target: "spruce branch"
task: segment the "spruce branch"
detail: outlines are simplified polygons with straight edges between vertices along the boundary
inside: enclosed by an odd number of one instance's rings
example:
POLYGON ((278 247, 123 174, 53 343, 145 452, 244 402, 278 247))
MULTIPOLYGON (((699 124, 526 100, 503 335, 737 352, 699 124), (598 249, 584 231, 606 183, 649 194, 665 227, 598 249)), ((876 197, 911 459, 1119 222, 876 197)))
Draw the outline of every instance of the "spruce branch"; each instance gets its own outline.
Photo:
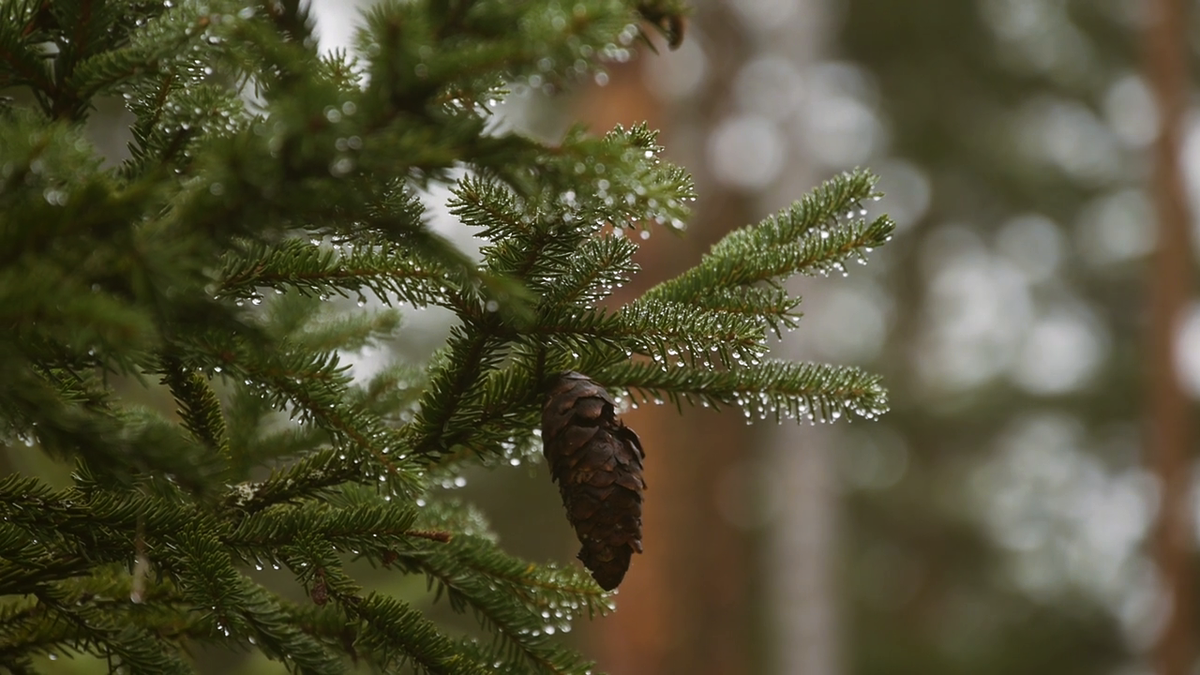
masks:
POLYGON ((845 270, 844 263, 851 259, 863 260, 865 254, 889 240, 895 224, 885 215, 870 222, 854 217, 862 211, 862 201, 875 197, 873 175, 862 170, 834 177, 790 207, 757 224, 734 231, 718 242, 696 267, 647 291, 639 301, 666 300, 688 303, 697 301, 714 289, 733 288, 761 283, 776 284, 794 274, 811 274, 845 270))
POLYGON ((432 459, 450 452, 452 448, 470 436, 478 410, 477 400, 480 379, 485 372, 499 365, 501 356, 498 350, 502 343, 495 335, 498 331, 498 321, 485 317, 481 322, 452 328, 444 359, 448 366, 434 370, 414 420, 402 432, 408 438, 416 454, 432 459))
MULTIPOLYGON (((433 100, 439 91, 450 90, 470 96, 499 79, 510 80, 536 76, 544 83, 555 87, 565 83, 567 71, 574 77, 585 76, 598 67, 595 55, 615 50, 614 43, 628 43, 632 36, 622 37, 632 24, 633 16, 626 4, 612 0, 588 0, 574 4, 569 11, 559 4, 539 2, 520 7, 497 2, 455 3, 436 12, 422 11, 425 7, 395 2, 382 3, 366 15, 366 28, 358 39, 358 52, 370 55, 370 69, 380 75, 378 85, 373 79, 372 88, 391 99, 393 91, 416 91, 433 100), (444 56, 438 59, 425 58, 430 52, 444 56), (581 62, 583 68, 565 68, 581 62)), ((415 100, 409 107, 414 113, 423 109, 425 101, 415 100)))
POLYGON ((327 446, 332 440, 327 432, 315 425, 279 424, 272 405, 253 382, 247 386, 244 381, 233 386, 226 407, 226 423, 230 452, 230 475, 245 476, 252 467, 277 466, 285 461, 327 446))
POLYGON ((514 345, 511 353, 512 365, 489 372, 481 385, 476 416, 467 436, 463 437, 458 444, 460 451, 444 458, 440 466, 443 471, 455 471, 458 462, 468 458, 490 465, 502 461, 513 465, 529 460, 535 449, 530 441, 532 430, 537 427, 541 384, 539 376, 530 365, 536 358, 536 349, 522 352, 519 345, 514 345))
POLYGON ((70 646, 109 660, 111 668, 123 667, 133 672, 158 673, 190 673, 191 669, 178 654, 145 628, 120 622, 103 608, 90 603, 77 604, 69 594, 51 586, 35 594, 41 608, 58 622, 65 623, 70 646))
POLYGON ((61 648, 72 638, 64 623, 54 621, 47 613, 40 611, 36 602, 28 599, 23 599, 19 601, 7 603, 0 607, 0 663, 4 664, 11 672, 37 672, 32 669, 31 656, 51 654, 56 647, 61 648))
POLYGON ((261 487, 267 492, 255 490, 252 502, 259 503, 269 495, 298 495, 304 486, 318 491, 337 484, 339 476, 354 476, 363 481, 377 480, 398 492, 415 492, 420 488, 419 468, 411 458, 405 438, 363 407, 349 405, 347 398, 349 379, 336 354, 296 350, 285 342, 270 347, 237 337, 211 333, 190 344, 208 354, 207 362, 221 364, 212 367, 227 375, 257 385, 261 394, 277 408, 291 407, 292 416, 304 424, 316 424, 331 435, 338 452, 322 451, 303 460, 300 466, 307 470, 319 470, 317 474, 297 475, 291 470, 276 474, 261 487))
POLYGON ((335 487, 351 481, 365 482, 371 480, 364 472, 361 459, 349 459, 345 449, 325 448, 307 454, 300 460, 281 469, 276 469, 265 481, 241 483, 235 486, 226 494, 224 501, 229 507, 251 513, 278 504, 322 497, 335 487))
MULTIPOLYGON (((205 30, 211 24, 210 13, 204 13, 195 3, 181 3, 168 9, 161 6, 153 9, 150 18, 142 18, 143 25, 135 30, 137 23, 122 10, 121 3, 91 3, 101 11, 103 21, 89 21, 94 37, 93 44, 99 43, 103 48, 90 50, 70 72, 65 84, 83 100, 111 91, 132 78, 158 72, 166 64, 181 64, 177 54, 195 48, 212 47, 205 38, 205 30)), ((209 6, 209 12, 232 9, 233 3, 219 3, 217 7, 209 6)), ((201 74, 203 66, 196 66, 196 75, 201 74)))
POLYGON ((782 337, 783 332, 794 328, 798 325, 801 314, 795 311, 801 299, 792 297, 783 288, 767 285, 760 286, 745 286, 730 288, 715 288, 695 300, 697 305, 711 311, 732 313, 755 319, 774 333, 778 337, 782 337))
POLYGON ((314 22, 310 14, 310 6, 306 5, 298 0, 283 0, 266 6, 266 10, 271 20, 289 41, 303 43, 312 37, 314 22))
POLYGON ((419 546, 413 551, 400 553, 398 558, 408 563, 437 567, 442 570, 434 576, 439 579, 474 577, 479 581, 518 598, 530 610, 537 613, 544 620, 552 620, 560 628, 585 613, 589 618, 615 610, 611 598, 597 587, 587 574, 573 567, 562 568, 552 565, 534 565, 509 557, 492 541, 483 537, 467 535, 453 538, 449 546, 435 547, 431 545, 419 546), (542 612, 552 613, 552 617, 542 616, 542 612))
POLYGON ((303 294, 324 297, 355 294, 361 298, 364 290, 372 293, 384 303, 407 302, 419 307, 431 304, 448 305, 446 281, 448 271, 438 261, 415 254, 411 246, 383 241, 359 240, 354 243, 332 247, 312 244, 306 239, 292 239, 273 245, 255 243, 244 253, 227 255, 222 274, 221 293, 231 297, 255 298, 259 288, 294 289, 303 294))
POLYGON ((281 547, 293 545, 301 539, 315 537, 341 552, 349 552, 357 555, 404 545, 416 520, 415 510, 410 505, 388 502, 383 504, 365 503, 339 508, 316 502, 308 502, 298 505, 278 505, 259 511, 244 519, 226 540, 227 544, 239 552, 243 560, 259 562, 281 547))
MULTIPOLYGON (((235 463, 234 474, 243 475, 252 467, 277 467, 320 450, 328 449, 331 443, 331 437, 326 431, 315 425, 299 425, 291 424, 268 426, 267 422, 261 420, 252 430, 246 430, 245 436, 230 434, 231 453, 235 463)), ((354 475, 355 470, 345 469, 323 477, 322 486, 337 484, 328 482, 341 475, 344 481, 354 475)), ((253 398, 256 405, 265 402, 257 393, 247 393, 232 400, 230 409, 253 398)), ((239 388, 239 392, 245 392, 246 388, 239 388)))
MULTIPOLYGON (((48 656, 52 659, 90 652, 101 658, 114 656, 102 650, 103 644, 88 642, 92 632, 81 630, 72 622, 64 621, 58 613, 47 610, 47 605, 36 602, 11 604, 0 610, 0 662, 11 671, 13 663, 26 661, 32 656, 48 656)), ((200 630, 197 620, 181 619, 179 614, 190 609, 180 604, 162 604, 158 606, 137 605, 129 602, 129 586, 123 588, 113 585, 103 589, 105 593, 79 590, 63 585, 68 594, 59 602, 64 606, 79 606, 89 603, 102 607, 105 620, 109 625, 127 625, 136 623, 144 626, 149 634, 165 642, 170 648, 179 649, 183 642, 208 638, 208 630, 200 630)))
POLYGON ((453 197, 448 203, 449 212, 457 217, 466 226, 479 228, 479 237, 491 241, 503 238, 515 237, 527 234, 531 231, 530 216, 536 214, 536 208, 531 209, 511 190, 498 182, 473 175, 466 175, 453 187, 453 197))
POLYGON ((887 398, 879 377, 855 368, 816 363, 800 363, 766 360, 756 364, 743 364, 732 370, 697 369, 688 365, 664 368, 652 363, 634 362, 608 367, 600 375, 609 386, 638 392, 644 401, 650 396, 660 400, 664 396, 677 405, 699 401, 712 406, 735 404, 741 407, 747 419, 774 417, 778 420, 784 417, 825 422, 836 420, 850 412, 863 419, 874 419, 888 410, 887 398))
POLYGON ((522 574, 513 569, 513 560, 499 560, 502 556, 488 541, 457 536, 450 544, 426 551, 424 555, 400 554, 395 564, 425 574, 435 586, 439 596, 444 594, 452 608, 460 612, 470 609, 483 627, 496 632, 503 638, 503 644, 495 651, 496 656, 537 673, 581 674, 594 666, 575 653, 556 644, 552 637, 568 618, 558 617, 548 620, 542 617, 543 606, 514 605, 511 601, 515 589, 530 595, 551 595, 565 604, 555 606, 570 607, 572 602, 582 604, 589 612, 602 611, 603 601, 596 601, 603 594, 590 580, 578 573, 557 576, 556 570, 543 571, 540 575, 522 574), (464 563, 467 559, 475 561, 471 566, 464 563), (471 552, 464 551, 463 547, 474 547, 471 552))
POLYGON ((432 675, 481 675, 491 671, 481 664, 461 653, 452 642, 438 632, 435 626, 414 609, 394 599, 377 594, 369 594, 357 607, 356 614, 360 621, 358 643, 364 648, 380 655, 380 661, 392 667, 398 667, 409 664, 420 672, 432 675))
POLYGON ((286 620, 286 614, 268 592, 242 576, 234 566, 229 551, 215 534, 209 531, 200 523, 178 534, 174 542, 182 563, 172 570, 182 596, 195 607, 207 608, 206 614, 214 636, 235 637, 253 637, 267 655, 276 659, 291 662, 294 666, 313 673, 339 673, 344 671, 340 661, 319 642, 301 632, 286 620))
POLYGON ((602 235, 582 241, 571 255, 548 277, 553 280, 539 285, 543 296, 538 312, 544 316, 553 316, 561 313, 566 307, 574 305, 589 306, 608 296, 613 290, 626 284, 639 269, 632 259, 637 249, 636 245, 625 237, 602 235))
POLYGON ((401 314, 395 310, 366 311, 356 314, 317 319, 300 334, 293 337, 299 347, 319 351, 328 351, 336 349, 351 352, 357 352, 369 347, 378 347, 386 339, 394 336, 400 324, 401 314))
POLYGON ((613 610, 612 598, 596 586, 587 574, 573 567, 534 565, 506 556, 488 533, 486 523, 476 511, 440 500, 418 512, 419 527, 463 532, 446 543, 415 540, 407 547, 395 549, 385 561, 388 566, 425 575, 440 598, 444 597, 455 611, 472 613, 484 628, 499 632, 502 642, 486 652, 486 663, 505 662, 509 670, 545 673, 582 673, 592 666, 574 653, 555 645, 552 636, 570 630, 571 621, 582 615, 593 616, 607 614, 613 610))
POLYGON ((728 367, 757 360, 765 351, 765 331, 760 317, 738 312, 715 311, 673 302, 650 301, 634 303, 616 312, 601 310, 573 310, 538 325, 535 330, 546 344, 574 353, 590 344, 602 343, 624 351, 627 357, 636 353, 645 355, 666 366, 688 363, 710 365, 716 363, 728 367))
POLYGON ((353 611, 360 601, 361 587, 346 574, 335 547, 314 533, 305 533, 290 543, 279 548, 280 557, 306 591, 314 604, 323 605, 333 600, 339 603, 348 611, 353 611))
POLYGON ((31 588, 36 588, 51 582, 86 573, 90 566, 89 560, 78 554, 64 556, 42 544, 38 543, 28 530, 9 524, 0 524, 0 551, 4 559, 0 561, 0 594, 8 595, 22 593, 31 588))
POLYGON ((358 403, 372 410, 390 423, 399 425, 411 418, 412 409, 416 406, 417 398, 425 382, 424 370, 412 364, 397 362, 379 371, 365 385, 352 392, 358 403))
POLYGON ((225 421, 219 401, 205 378, 197 372, 186 372, 176 359, 168 358, 164 360, 164 383, 169 386, 179 406, 178 413, 181 417, 183 426, 198 440, 224 459, 229 459, 229 447, 225 431, 225 421))
POLYGON ((43 449, 60 457, 76 457, 87 462, 112 480, 129 483, 139 476, 156 475, 166 477, 198 495, 208 489, 210 480, 221 468, 219 458, 208 454, 203 446, 184 434, 180 428, 148 409, 110 405, 109 399, 88 388, 89 380, 72 377, 66 370, 47 370, 45 376, 27 371, 12 372, 0 392, 0 403, 32 444, 35 440, 43 449))
POLYGON ((657 134, 643 122, 628 129, 618 125, 598 140, 578 132, 569 136, 563 143, 563 149, 548 166, 562 173, 574 172, 582 178, 577 196, 583 215, 606 220, 617 227, 660 225, 676 230, 683 229, 690 210, 687 204, 695 199, 694 186, 690 175, 680 166, 661 160, 662 147, 657 144, 657 134), (578 169, 582 161, 583 173, 578 169))

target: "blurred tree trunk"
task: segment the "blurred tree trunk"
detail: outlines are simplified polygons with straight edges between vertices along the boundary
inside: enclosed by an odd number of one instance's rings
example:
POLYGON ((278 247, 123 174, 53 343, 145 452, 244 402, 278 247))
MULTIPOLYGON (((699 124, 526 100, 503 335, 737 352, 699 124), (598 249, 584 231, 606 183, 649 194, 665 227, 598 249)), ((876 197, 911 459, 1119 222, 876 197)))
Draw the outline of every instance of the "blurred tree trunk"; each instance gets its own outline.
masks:
POLYGON ((770 465, 775 472, 780 500, 778 519, 774 521, 767 549, 766 576, 773 592, 768 598, 772 640, 774 644, 771 672, 781 675, 832 675, 839 672, 838 614, 833 570, 838 497, 831 453, 832 431, 827 429, 802 428, 789 425, 772 434, 770 465))
MULTIPOLYGON (((769 653, 764 671, 781 675, 834 675, 841 672, 838 585, 836 578, 837 540, 841 496, 838 488, 833 451, 840 429, 788 422, 767 431, 764 465, 772 499, 763 550, 763 579, 770 590, 764 597, 769 653)), ((828 0, 801 0, 790 19, 756 41, 761 52, 784 59, 801 73, 807 73, 829 53, 829 37, 834 31, 828 0)), ((789 151, 776 188, 767 198, 769 210, 782 208, 821 180, 810 158, 789 151)), ((778 349, 780 358, 812 361, 815 356, 796 339, 822 327, 802 320, 799 331, 786 337, 778 349)), ((811 303, 828 287, 828 280, 799 278, 790 281, 791 292, 811 303)))
POLYGON ((1148 342, 1149 384, 1148 447, 1153 469, 1161 482, 1162 497, 1153 553, 1161 576, 1166 607, 1165 624, 1152 654, 1158 675, 1183 675, 1191 673, 1194 659, 1193 634, 1193 586, 1189 561, 1192 549, 1189 487, 1191 479, 1189 406, 1175 370, 1175 347, 1178 325, 1192 286, 1191 271, 1192 246, 1188 234, 1191 222, 1179 159, 1189 87, 1186 69, 1185 14, 1182 0, 1155 0, 1148 5, 1149 17, 1145 35, 1147 76, 1157 103, 1160 127, 1154 148, 1153 196, 1158 216, 1158 251, 1151 267, 1150 292, 1151 311, 1148 342))

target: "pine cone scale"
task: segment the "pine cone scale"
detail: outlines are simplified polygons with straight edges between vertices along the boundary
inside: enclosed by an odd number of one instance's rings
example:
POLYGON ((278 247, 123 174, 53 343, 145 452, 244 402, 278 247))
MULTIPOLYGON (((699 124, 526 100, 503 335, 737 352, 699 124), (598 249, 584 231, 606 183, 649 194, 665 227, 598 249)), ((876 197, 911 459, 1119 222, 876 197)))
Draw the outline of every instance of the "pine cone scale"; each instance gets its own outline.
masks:
MULTIPOLYGON (((597 427, 575 426, 568 426, 558 437, 561 443, 558 452, 568 456, 575 456, 577 451, 581 449, 593 439, 599 430, 597 427)), ((575 459, 576 463, 581 459, 575 459)))
POLYGON ((578 556, 602 588, 609 591, 619 585, 628 568, 632 553, 642 553, 641 512, 645 483, 642 477, 644 451, 636 434, 616 417, 615 402, 600 385, 579 373, 569 372, 561 375, 552 383, 543 411, 543 434, 544 450, 553 478, 558 484, 567 515, 582 546, 578 556))

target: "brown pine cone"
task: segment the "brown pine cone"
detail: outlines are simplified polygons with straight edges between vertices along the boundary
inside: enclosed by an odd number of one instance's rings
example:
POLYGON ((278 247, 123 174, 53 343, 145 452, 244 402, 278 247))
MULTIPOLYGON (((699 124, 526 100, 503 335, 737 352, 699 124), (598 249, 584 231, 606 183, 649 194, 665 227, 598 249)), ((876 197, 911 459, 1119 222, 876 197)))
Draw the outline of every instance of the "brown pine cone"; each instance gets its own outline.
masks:
POLYGON ((642 529, 641 512, 645 483, 642 476, 644 451, 636 434, 615 417, 615 402, 602 386, 580 373, 566 372, 557 377, 550 385, 542 416, 544 452, 550 466, 552 477, 558 484, 567 515, 582 545, 578 556, 601 587, 608 591, 618 586, 626 573, 633 552, 642 553, 642 529))

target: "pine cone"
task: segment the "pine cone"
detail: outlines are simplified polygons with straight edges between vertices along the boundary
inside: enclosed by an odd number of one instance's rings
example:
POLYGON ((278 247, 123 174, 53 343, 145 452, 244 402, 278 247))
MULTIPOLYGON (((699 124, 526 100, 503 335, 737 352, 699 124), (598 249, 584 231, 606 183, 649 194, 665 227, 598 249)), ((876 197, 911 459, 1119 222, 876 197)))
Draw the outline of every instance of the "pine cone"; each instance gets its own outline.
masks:
POLYGON ((642 552, 642 529, 641 512, 645 483, 642 476, 644 451, 636 434, 615 417, 615 402, 599 384, 579 373, 566 371, 552 382, 542 414, 544 453, 549 463, 553 480, 557 482, 568 517, 582 546, 578 555, 602 589, 612 590, 620 584, 628 568, 633 551, 642 552))

